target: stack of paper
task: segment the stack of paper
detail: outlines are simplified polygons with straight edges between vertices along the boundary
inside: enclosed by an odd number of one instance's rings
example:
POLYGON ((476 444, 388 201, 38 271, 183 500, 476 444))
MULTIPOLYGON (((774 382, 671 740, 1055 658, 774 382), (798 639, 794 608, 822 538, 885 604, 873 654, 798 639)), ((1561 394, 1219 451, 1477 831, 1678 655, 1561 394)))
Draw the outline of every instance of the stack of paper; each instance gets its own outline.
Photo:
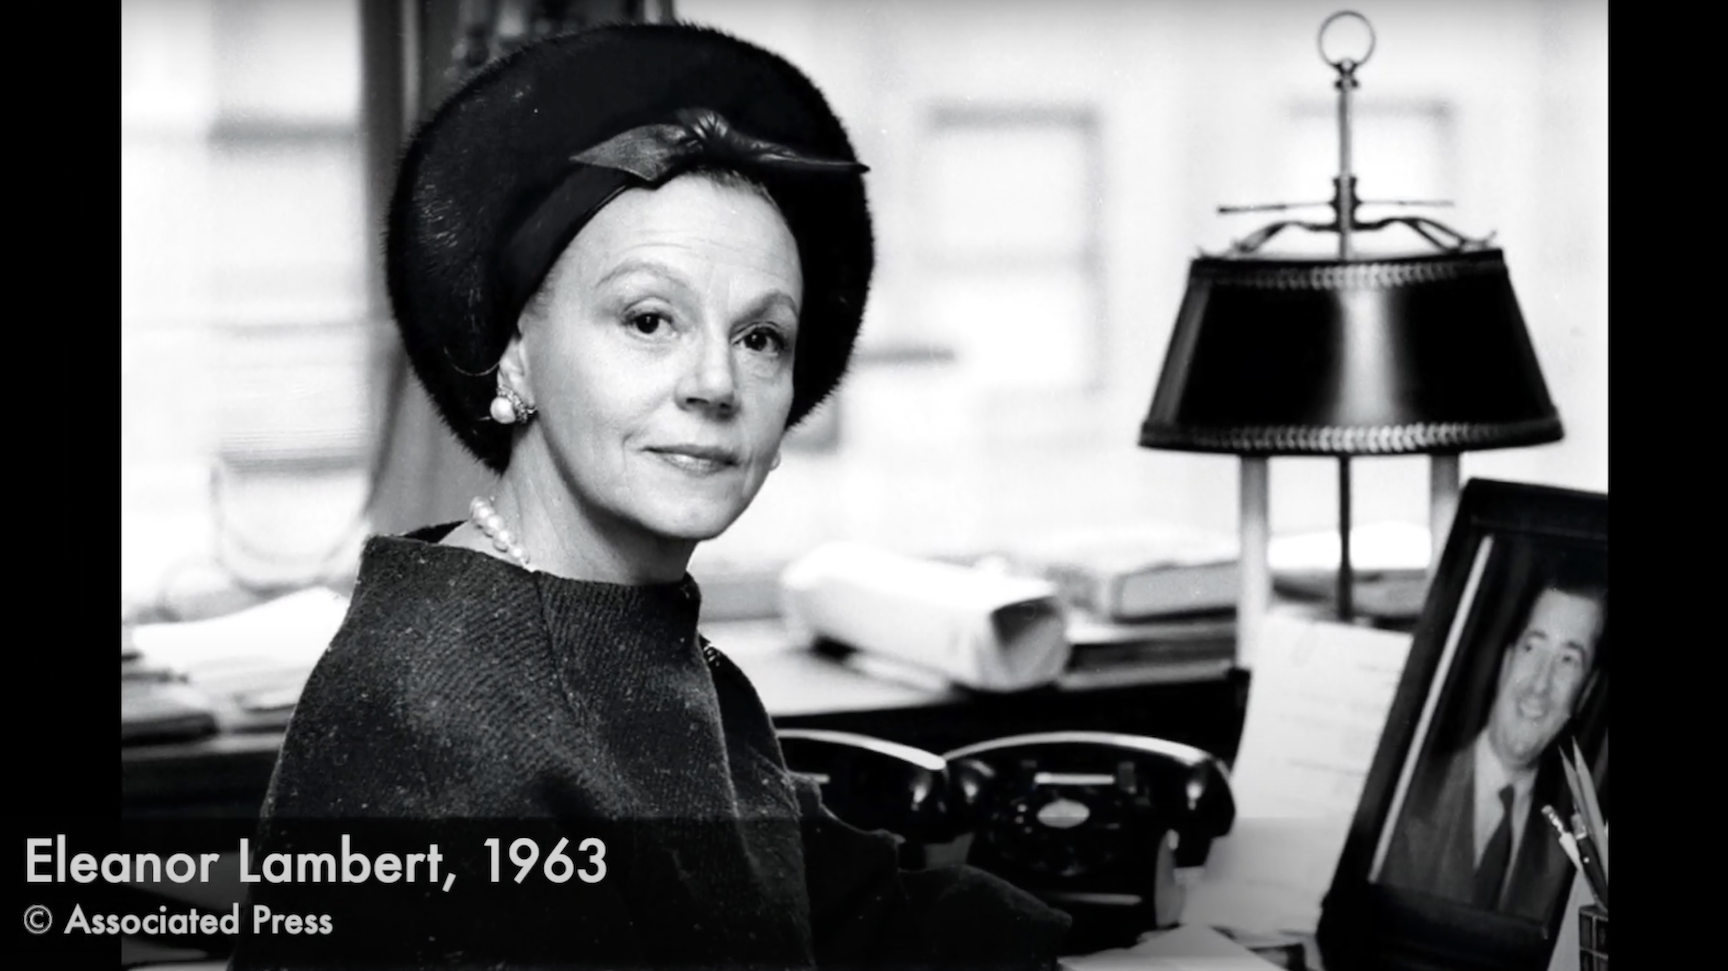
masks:
POLYGON ((1202 879, 1189 893, 1183 921, 1263 933, 1285 932, 1314 933, 1322 901, 1331 883, 1408 655, 1410 637, 1406 634, 1275 613, 1267 618, 1253 677, 1241 741, 1231 780, 1238 813, 1230 835, 1213 842, 1202 879))
POLYGON ((1061 958, 1060 965, 1065 971, 1265 971, 1278 966, 1212 929, 1190 923, 1178 928, 1146 935, 1135 946, 1061 958))
POLYGON ((325 588, 314 588, 281 597, 250 609, 207 620, 139 625, 131 631, 131 644, 140 663, 172 673, 213 701, 221 728, 232 731, 283 725, 314 665, 329 644, 346 613, 348 602, 345 596, 325 588))

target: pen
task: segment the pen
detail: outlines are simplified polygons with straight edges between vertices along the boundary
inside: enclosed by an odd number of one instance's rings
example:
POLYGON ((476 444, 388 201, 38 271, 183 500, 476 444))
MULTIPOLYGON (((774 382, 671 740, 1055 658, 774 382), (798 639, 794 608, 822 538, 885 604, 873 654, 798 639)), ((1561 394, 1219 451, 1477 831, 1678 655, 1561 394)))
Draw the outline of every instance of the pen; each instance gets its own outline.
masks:
POLYGON ((1561 845, 1566 854, 1576 868, 1582 872, 1583 866, 1579 857, 1574 836, 1567 829, 1556 811, 1549 805, 1543 805, 1542 812, 1556 831, 1561 845))
POLYGON ((1562 750, 1560 759, 1571 796, 1574 812, 1571 818, 1574 823, 1582 826, 1579 836, 1589 835, 1592 841, 1594 854, 1599 857, 1598 863, 1606 875, 1605 837, 1594 824, 1590 810, 1593 787, 1587 787, 1582 778, 1587 771, 1580 757, 1577 766, 1562 750))
POLYGON ((1572 798, 1572 806, 1576 813, 1583 811, 1584 801, 1580 779, 1575 766, 1562 750, 1560 754, 1560 759, 1569 791, 1572 798))
POLYGON ((1574 813, 1574 833, 1577 851, 1583 870, 1598 903, 1605 911, 1609 908, 1607 894, 1607 877, 1602 871, 1596 849, 1587 829, 1579 815, 1574 813))
POLYGON ((1574 740, 1573 754, 1584 802, 1580 808, 1583 812, 1591 835, 1599 854, 1604 873, 1609 869, 1605 819, 1602 814, 1598 794, 1588 763, 1583 758, 1582 753, 1574 740))

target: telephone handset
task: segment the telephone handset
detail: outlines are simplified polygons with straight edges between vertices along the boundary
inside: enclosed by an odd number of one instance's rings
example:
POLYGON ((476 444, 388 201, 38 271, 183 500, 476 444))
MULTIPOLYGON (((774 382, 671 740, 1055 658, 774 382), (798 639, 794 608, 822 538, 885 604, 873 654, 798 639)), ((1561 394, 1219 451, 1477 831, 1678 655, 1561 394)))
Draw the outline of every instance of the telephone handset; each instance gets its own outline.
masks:
POLYGON ((1236 815, 1226 769, 1216 757, 1196 748, 1156 738, 1103 732, 1067 731, 1014 736, 971 745, 945 754, 954 788, 955 811, 966 816, 973 835, 966 862, 1004 878, 1075 916, 1071 940, 1085 949, 1131 943, 1138 934, 1161 924, 1158 886, 1173 881, 1158 866, 1162 846, 1172 846, 1167 866, 1186 867, 1203 864, 1212 839, 1227 834, 1236 815))
POLYGON ((900 852, 902 865, 915 869, 925 865, 925 846, 953 839, 958 821, 951 813, 949 802, 951 787, 946 763, 941 757, 924 750, 854 733, 826 730, 786 728, 776 732, 788 768, 815 781, 821 789, 823 804, 839 819, 864 830, 885 830, 904 838, 900 852))

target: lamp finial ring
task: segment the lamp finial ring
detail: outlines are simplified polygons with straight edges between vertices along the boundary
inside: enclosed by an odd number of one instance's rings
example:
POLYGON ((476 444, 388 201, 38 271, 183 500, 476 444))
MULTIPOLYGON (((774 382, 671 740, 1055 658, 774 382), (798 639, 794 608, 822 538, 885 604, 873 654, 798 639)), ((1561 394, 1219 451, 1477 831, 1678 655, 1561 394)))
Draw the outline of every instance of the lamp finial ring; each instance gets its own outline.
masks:
POLYGON ((1317 37, 1317 45, 1323 61, 1346 74, 1350 73, 1367 62, 1375 49, 1376 38, 1372 25, 1365 16, 1355 11, 1345 10, 1330 15, 1322 24, 1317 37), (1335 58, 1327 54, 1327 30, 1343 18, 1351 18, 1360 22, 1362 29, 1366 30, 1367 47, 1359 57, 1341 57, 1335 58))

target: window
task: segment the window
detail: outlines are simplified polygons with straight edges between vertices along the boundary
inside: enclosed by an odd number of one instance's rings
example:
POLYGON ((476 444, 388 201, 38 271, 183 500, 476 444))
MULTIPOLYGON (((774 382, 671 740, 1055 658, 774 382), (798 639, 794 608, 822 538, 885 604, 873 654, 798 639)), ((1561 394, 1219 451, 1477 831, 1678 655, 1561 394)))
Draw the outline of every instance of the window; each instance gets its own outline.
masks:
POLYGON ((922 286, 930 296, 918 321, 922 332, 954 347, 963 381, 985 393, 1038 394, 1083 392, 1097 386, 1099 356, 1105 342, 1095 209, 1100 199, 1097 126, 1088 110, 1009 105, 993 109, 944 105, 934 111, 918 181, 929 217, 922 286))
POLYGON ((202 611, 210 597, 245 598, 247 589, 305 584, 347 569, 358 537, 369 448, 371 393, 365 364, 372 328, 364 318, 367 250, 358 115, 359 73, 358 16, 352 0, 276 3, 265 0, 134 0, 122 6, 122 308, 122 600, 171 615, 202 611))

